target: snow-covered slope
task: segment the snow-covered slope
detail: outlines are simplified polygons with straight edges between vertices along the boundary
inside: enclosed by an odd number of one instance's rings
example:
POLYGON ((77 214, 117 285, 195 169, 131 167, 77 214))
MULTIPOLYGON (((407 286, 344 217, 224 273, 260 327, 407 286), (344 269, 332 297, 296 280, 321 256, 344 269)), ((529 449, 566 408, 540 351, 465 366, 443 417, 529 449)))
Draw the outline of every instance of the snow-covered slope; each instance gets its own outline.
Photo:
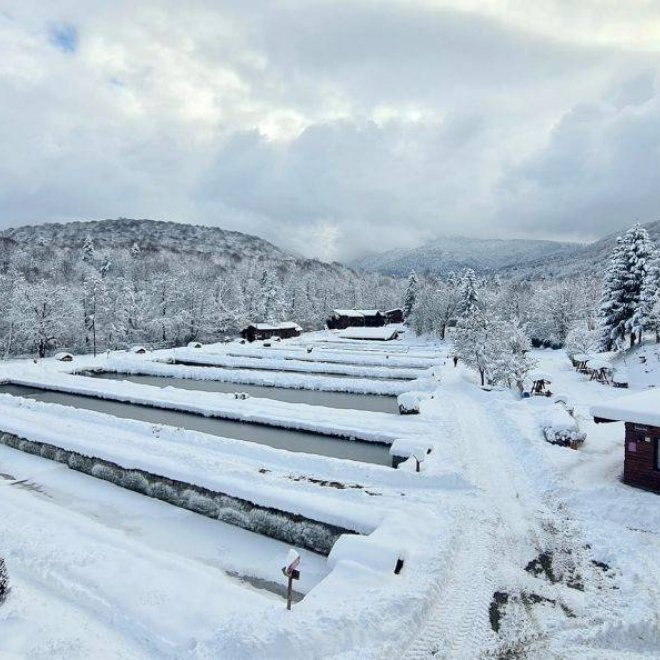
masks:
POLYGON ((413 269, 422 274, 430 274, 446 276, 451 270, 457 272, 468 266, 478 272, 494 271, 524 262, 539 261, 544 262, 552 257, 573 258, 583 250, 580 244, 533 240, 511 240, 477 239, 461 237, 439 239, 421 247, 407 250, 397 249, 363 258, 356 261, 351 265, 362 270, 400 276, 405 276, 413 269))
POLYGON ((142 251, 165 250, 180 253, 227 253, 237 259, 256 257, 288 261, 296 258, 268 242, 255 236, 215 227, 140 219, 119 218, 110 220, 62 223, 47 223, 8 229, 3 232, 0 239, 6 248, 14 246, 45 245, 55 249, 60 248, 80 249, 89 235, 97 249, 130 249, 135 242, 142 251))

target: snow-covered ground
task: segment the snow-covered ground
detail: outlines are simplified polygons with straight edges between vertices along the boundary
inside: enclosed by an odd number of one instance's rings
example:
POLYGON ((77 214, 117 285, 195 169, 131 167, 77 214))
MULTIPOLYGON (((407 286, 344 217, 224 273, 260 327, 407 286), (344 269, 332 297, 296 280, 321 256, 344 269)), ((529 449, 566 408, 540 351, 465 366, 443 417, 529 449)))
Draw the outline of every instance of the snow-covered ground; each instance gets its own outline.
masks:
MULTIPOLYGON (((331 361, 362 369, 382 369, 383 360, 418 360, 436 376, 400 391, 435 389, 434 398, 420 402, 421 415, 405 417, 259 400, 238 401, 225 397, 89 379, 68 374, 73 368, 158 369, 158 373, 204 379, 222 370, 155 363, 173 352, 75 359, 73 364, 6 362, 0 378, 58 387, 94 388, 96 394, 232 414, 246 419, 391 441, 401 436, 433 447, 417 474, 409 461, 398 469, 287 451, 5 396, 0 397, 0 430, 33 437, 240 496, 265 505, 354 529, 363 535, 342 538, 328 558, 303 552, 301 592, 307 595, 288 613, 278 595, 243 582, 236 574, 285 585, 279 569, 286 545, 133 493, 0 445, 0 543, 12 580, 13 592, 0 610, 0 657, 95 657, 164 658, 422 658, 533 657, 572 658, 657 657, 660 646, 660 512, 658 496, 627 487, 619 481, 623 460, 623 424, 595 425, 587 413, 590 405, 628 393, 590 381, 575 372, 562 351, 535 351, 541 369, 552 377, 551 390, 570 399, 587 442, 577 451, 546 443, 540 430, 553 398, 518 399, 511 391, 484 391, 477 386, 475 374, 444 360, 446 348, 411 338, 382 344, 342 342, 332 333, 314 333, 271 347, 217 345, 187 351, 209 356, 237 350, 249 359, 262 350, 273 363, 296 359, 302 369, 316 363, 305 358, 327 352, 331 361), (396 559, 404 560, 402 572, 394 574, 396 559)), ((660 385, 660 369, 654 366, 655 347, 645 346, 646 360, 628 357, 631 387, 660 385)), ((304 370, 293 387, 319 385, 304 370)))

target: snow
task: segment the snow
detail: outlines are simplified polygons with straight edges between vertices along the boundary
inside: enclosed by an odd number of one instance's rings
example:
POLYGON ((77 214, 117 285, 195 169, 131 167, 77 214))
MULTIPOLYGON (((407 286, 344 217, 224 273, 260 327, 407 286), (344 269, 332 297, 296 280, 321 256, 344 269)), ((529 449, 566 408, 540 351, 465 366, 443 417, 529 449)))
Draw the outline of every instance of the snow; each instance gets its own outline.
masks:
MULTIPOLYGON (((531 351, 541 370, 575 408, 575 419, 548 398, 520 399, 512 390, 480 391, 474 371, 441 363, 451 346, 432 356, 431 344, 407 338, 377 351, 366 343, 332 344, 331 352, 359 358, 414 354, 435 360, 438 379, 425 378, 427 392, 435 392, 412 418, 272 402, 186 395, 169 388, 131 389, 127 383, 99 386, 94 395, 127 396, 208 412, 215 410, 297 427, 302 424, 378 437, 414 452, 430 448, 421 473, 285 451, 229 439, 4 396, 0 397, 0 427, 161 472, 314 518, 349 525, 362 534, 339 537, 327 561, 300 550, 303 599, 287 614, 282 597, 250 587, 227 574, 232 571, 286 584, 281 572, 290 547, 137 495, 71 471, 55 463, 0 446, 0 471, 17 479, 0 481, 0 536, 14 590, 0 610, 0 655, 23 657, 102 657, 112 647, 114 657, 241 658, 350 658, 503 657, 514 652, 527 657, 655 657, 658 646, 657 606, 660 596, 660 516, 657 496, 622 485, 623 431, 621 423, 595 425, 590 408, 619 406, 621 392, 576 372, 562 351, 531 351), (543 424, 564 429, 580 427, 589 437, 577 452, 546 443, 543 424), (490 621, 495 592, 508 595, 496 633, 490 621), (550 559, 553 579, 532 569, 544 552, 550 559), (18 485, 26 477, 45 493, 18 485), (405 560, 400 575, 393 574, 398 559, 405 560)), ((47 360, 36 366, 19 360, 3 364, 2 379, 90 388, 89 378, 69 374, 73 366, 47 360)), ((172 353, 157 351, 147 356, 76 357, 76 367, 152 369, 202 378, 205 369, 154 362, 172 353)), ((626 366, 635 395, 654 396, 658 390, 640 391, 640 384, 660 386, 660 361, 647 345, 628 356, 626 366)), ((314 333, 276 349, 285 352, 330 344, 332 333, 314 333)), ((278 375, 308 385, 320 376, 303 372, 278 375)), ((418 389, 418 381, 409 381, 401 392, 418 389)))
POLYGON ((399 333, 399 329, 396 327, 384 326, 386 327, 370 327, 348 328, 340 332, 339 337, 343 339, 374 340, 380 340, 387 341, 395 339, 399 333))
POLYGON ((339 363, 326 364, 308 360, 286 359, 276 354, 266 355, 260 358, 252 355, 246 356, 236 354, 232 355, 233 351, 222 354, 196 350, 178 349, 171 354, 176 361, 194 365, 216 367, 247 369, 287 371, 295 371, 313 374, 350 376, 360 378, 378 378, 394 380, 414 379, 424 375, 425 368, 395 368, 339 363))
POLYGON ((421 402, 429 399, 433 397, 432 392, 414 391, 410 391, 399 395, 397 398, 399 409, 408 412, 419 412, 421 402))
POLYGON ((592 406, 590 410, 592 415, 598 418, 615 421, 623 421, 646 425, 660 426, 660 389, 652 390, 626 395, 603 404, 592 406))

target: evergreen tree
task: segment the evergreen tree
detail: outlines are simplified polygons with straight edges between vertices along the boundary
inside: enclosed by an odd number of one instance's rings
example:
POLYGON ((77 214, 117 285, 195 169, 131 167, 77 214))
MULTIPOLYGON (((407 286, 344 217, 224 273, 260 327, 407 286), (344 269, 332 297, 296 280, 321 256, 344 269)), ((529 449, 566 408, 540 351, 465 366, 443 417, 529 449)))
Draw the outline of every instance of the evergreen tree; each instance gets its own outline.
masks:
POLYGON ((413 269, 409 276, 406 290, 404 295, 403 308, 404 317, 406 320, 410 318, 416 303, 417 295, 418 280, 415 272, 413 269))
POLYGON ((632 322, 633 329, 641 335, 645 331, 651 331, 656 333, 656 340, 660 340, 660 317, 659 313, 660 307, 660 257, 656 249, 653 259, 651 259, 647 267, 644 281, 641 288, 639 305, 633 317, 632 322))
POLYGON ((610 350, 619 343, 623 342, 628 333, 630 337, 630 345, 633 346, 638 335, 641 336, 640 318, 634 318, 640 304, 642 288, 646 279, 650 259, 653 255, 654 248, 645 229, 638 224, 627 231, 623 238, 619 237, 605 275, 599 315, 602 334, 602 347, 606 350, 610 350))
POLYGON ((461 278, 459 289, 459 299, 456 311, 459 316, 467 317, 475 313, 479 307, 479 296, 476 276, 474 270, 467 268, 464 272, 461 278))

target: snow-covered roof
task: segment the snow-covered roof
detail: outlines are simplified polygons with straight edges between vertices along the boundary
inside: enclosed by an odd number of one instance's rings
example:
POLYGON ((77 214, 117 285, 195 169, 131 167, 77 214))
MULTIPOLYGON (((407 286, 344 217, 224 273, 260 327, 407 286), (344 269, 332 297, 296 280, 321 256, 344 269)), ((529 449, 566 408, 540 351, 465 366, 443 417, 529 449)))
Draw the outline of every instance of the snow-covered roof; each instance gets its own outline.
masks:
POLYGON ((573 356, 573 359, 578 362, 586 362, 592 359, 594 359, 590 355, 583 353, 578 353, 573 356))
POLYGON ((528 376, 533 382, 540 381, 552 382, 552 377, 548 373, 541 370, 536 370, 536 369, 529 372, 528 376))
POLYGON ((647 390, 620 397, 608 402, 590 407, 590 414, 594 417, 614 421, 623 421, 660 427, 660 388, 647 390))
POLYGON ((71 353, 65 352, 57 352, 54 357, 55 359, 60 361, 65 360, 73 360, 73 356, 71 353))
POLYGON ((380 310, 374 309, 351 309, 353 310, 345 309, 334 309, 333 312, 336 316, 342 316, 356 318, 360 318, 366 316, 374 316, 381 313, 380 310))
POLYGON ((290 329, 294 329, 302 332, 302 328, 294 322, 283 322, 278 324, 258 323, 250 324, 258 330, 269 331, 267 330, 290 329))
POLYGON ((333 312, 336 316, 340 316, 356 318, 360 318, 364 316, 362 312, 357 310, 339 309, 334 309, 333 312))
POLYGON ((147 349, 143 346, 135 346, 130 349, 130 352, 135 353, 143 353, 147 352, 147 349))
POLYGON ((378 328, 368 327, 348 328, 341 332, 340 338, 353 339, 382 340, 390 340, 395 338, 398 333, 398 328, 396 327, 376 327, 378 328))
POLYGON ((395 308, 393 309, 387 310, 386 309, 385 314, 388 314, 396 312, 402 312, 404 311, 400 308, 395 308))

